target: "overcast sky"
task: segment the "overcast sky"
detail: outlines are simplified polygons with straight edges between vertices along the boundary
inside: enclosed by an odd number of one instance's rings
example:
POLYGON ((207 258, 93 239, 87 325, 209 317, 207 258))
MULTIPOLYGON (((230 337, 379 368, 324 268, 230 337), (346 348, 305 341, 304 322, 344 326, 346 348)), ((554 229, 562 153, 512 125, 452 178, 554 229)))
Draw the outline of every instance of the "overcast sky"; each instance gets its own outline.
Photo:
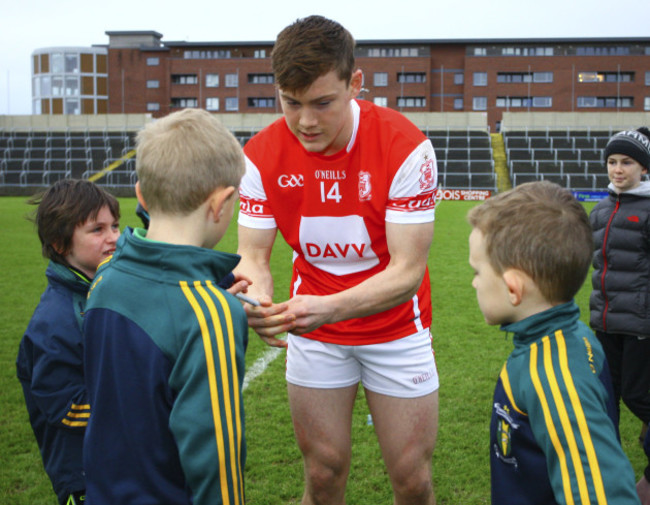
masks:
POLYGON ((64 46, 87 46, 109 43, 105 31, 152 30, 161 33, 164 41, 273 41, 280 30, 298 18, 313 14, 320 14, 336 20, 348 28, 357 40, 378 39, 474 39, 509 38, 525 40, 532 38, 580 38, 641 36, 650 38, 650 0, 629 0, 625 2, 598 0, 543 0, 534 2, 523 0, 421 0, 330 0, 326 2, 300 2, 285 0, 184 0, 167 1, 131 0, 83 1, 79 0, 24 0, 5 3, 0 19, 0 114, 31 114, 31 53, 38 48, 64 46))

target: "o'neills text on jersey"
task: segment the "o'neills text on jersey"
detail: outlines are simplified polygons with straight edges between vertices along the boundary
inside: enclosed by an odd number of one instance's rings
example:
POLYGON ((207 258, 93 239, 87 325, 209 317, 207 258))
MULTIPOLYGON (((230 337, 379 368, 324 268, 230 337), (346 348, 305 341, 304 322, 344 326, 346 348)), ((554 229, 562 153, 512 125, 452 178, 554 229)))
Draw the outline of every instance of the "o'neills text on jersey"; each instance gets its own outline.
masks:
POLYGON ((315 170, 315 178, 318 180, 346 180, 346 171, 332 170, 315 170))

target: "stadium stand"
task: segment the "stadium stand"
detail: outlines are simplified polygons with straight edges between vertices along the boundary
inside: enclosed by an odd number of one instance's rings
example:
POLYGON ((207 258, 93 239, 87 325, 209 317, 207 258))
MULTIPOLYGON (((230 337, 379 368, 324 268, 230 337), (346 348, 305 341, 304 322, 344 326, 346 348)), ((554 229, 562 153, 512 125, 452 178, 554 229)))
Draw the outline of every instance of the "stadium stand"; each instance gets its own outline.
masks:
MULTIPOLYGON (((32 116, 28 123, 7 124, 7 117, 0 117, 0 185, 4 188, 34 188, 48 185, 61 178, 87 178, 107 187, 132 190, 135 180, 134 138, 138 129, 152 118, 146 117, 135 123, 127 117, 117 118, 106 115, 82 118, 69 116, 55 119, 50 116, 32 116)), ((412 119, 434 143, 439 167, 439 187, 447 189, 481 189, 496 190, 497 185, 490 134, 483 114, 472 113, 417 115, 412 119)), ((280 116, 276 114, 220 114, 220 120, 231 130, 242 146, 259 130, 280 116)))
POLYGON ((501 129, 504 141, 509 175, 513 186, 533 180, 550 180, 575 191, 604 191, 609 182, 603 152, 605 146, 612 134, 624 129, 634 129, 642 125, 650 124, 650 114, 638 113, 505 113, 501 129))
MULTIPOLYGON (((529 181, 552 180, 569 189, 580 191, 603 191, 608 183, 602 152, 612 133, 650 123, 650 113, 504 113, 500 134, 490 133, 484 114, 477 113, 416 113, 407 115, 431 141, 435 149, 439 172, 439 187, 443 189, 461 189, 497 191, 529 181)), ((108 187, 131 191, 135 182, 134 138, 138 130, 152 119, 146 115, 97 115, 88 116, 0 116, 0 191, 5 195, 16 189, 46 186, 61 178, 88 178, 108 187)), ((258 131, 281 115, 275 114, 220 114, 219 118, 234 134, 242 146, 258 131)))

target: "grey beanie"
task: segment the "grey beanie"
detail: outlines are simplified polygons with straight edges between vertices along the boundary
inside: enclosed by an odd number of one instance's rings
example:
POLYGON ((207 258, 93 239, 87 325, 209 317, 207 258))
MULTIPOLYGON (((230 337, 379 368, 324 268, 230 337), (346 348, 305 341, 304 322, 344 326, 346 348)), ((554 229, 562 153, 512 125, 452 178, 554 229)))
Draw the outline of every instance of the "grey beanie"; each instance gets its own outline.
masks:
POLYGON ((633 130, 626 130, 613 135, 609 140, 605 148, 605 160, 612 154, 623 154, 632 158, 642 165, 646 170, 650 169, 650 139, 641 132, 633 130))

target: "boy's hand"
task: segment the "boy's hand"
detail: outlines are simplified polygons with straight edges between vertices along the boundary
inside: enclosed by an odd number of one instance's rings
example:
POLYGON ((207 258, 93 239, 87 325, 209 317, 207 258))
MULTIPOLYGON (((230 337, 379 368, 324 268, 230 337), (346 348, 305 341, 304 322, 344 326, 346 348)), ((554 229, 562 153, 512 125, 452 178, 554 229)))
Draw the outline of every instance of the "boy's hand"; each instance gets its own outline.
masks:
POLYGON ((255 306, 245 303, 244 308, 248 317, 249 326, 269 345, 275 347, 287 347, 287 341, 276 338, 277 335, 292 330, 295 326, 295 315, 286 312, 288 306, 286 302, 278 304, 273 304, 271 298, 266 295, 262 295, 259 299, 260 306, 255 306))

